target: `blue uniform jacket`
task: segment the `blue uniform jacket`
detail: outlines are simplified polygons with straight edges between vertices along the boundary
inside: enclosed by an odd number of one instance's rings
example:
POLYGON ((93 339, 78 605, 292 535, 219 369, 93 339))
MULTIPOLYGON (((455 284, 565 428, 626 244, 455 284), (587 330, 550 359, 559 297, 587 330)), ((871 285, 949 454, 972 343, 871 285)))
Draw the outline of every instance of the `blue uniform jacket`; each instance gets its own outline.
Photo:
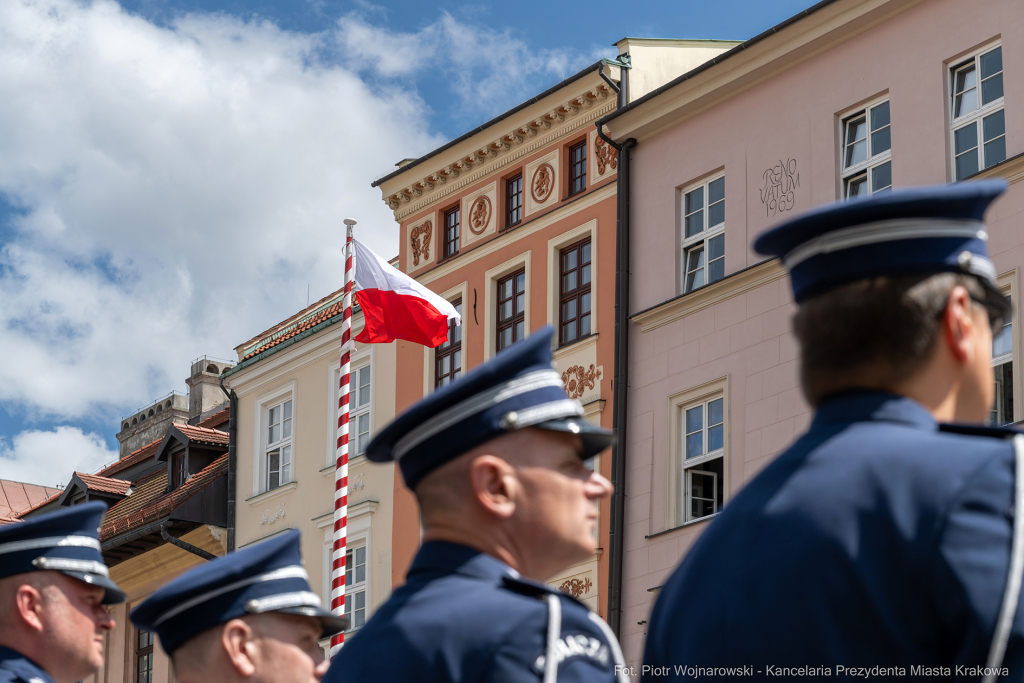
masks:
MULTIPOLYGON (((910 676, 914 666, 950 668, 932 674, 979 678, 985 665, 1007 578, 1012 527, 1013 445, 1005 439, 942 432, 927 410, 909 398, 864 391, 841 394, 822 402, 808 431, 749 483, 711 523, 663 588, 650 618, 644 664, 663 668, 644 675, 644 681, 663 681, 688 672, 675 666, 719 667, 746 666, 754 678, 802 677, 821 672, 799 667, 828 667, 831 674, 854 675, 837 667, 904 667, 910 676)), ((1024 678, 1024 620, 1018 607, 1004 663, 1013 679, 1024 678)), ((875 670, 876 677, 899 678, 899 670, 875 670)))
POLYGON ((0 683, 54 683, 50 675, 31 660, 14 650, 0 645, 0 683))
POLYGON ((427 542, 420 548, 407 577, 407 581, 338 652, 325 679, 325 683, 414 681, 463 683, 491 681, 537 683, 543 676, 548 616, 547 595, 557 595, 561 609, 561 629, 555 646, 559 658, 558 681, 614 681, 616 653, 621 663, 621 654, 609 630, 607 636, 585 605, 544 585, 514 578, 509 567, 495 558, 464 546, 445 542, 427 542))

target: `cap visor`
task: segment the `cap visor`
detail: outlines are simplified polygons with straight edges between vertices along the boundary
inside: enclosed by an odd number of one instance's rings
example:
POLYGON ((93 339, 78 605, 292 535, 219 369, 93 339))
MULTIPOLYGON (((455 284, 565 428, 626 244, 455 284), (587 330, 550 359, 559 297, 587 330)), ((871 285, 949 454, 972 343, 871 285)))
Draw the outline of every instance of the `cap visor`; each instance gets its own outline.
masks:
POLYGON ((539 423, 531 426, 540 429, 571 434, 579 436, 583 445, 579 456, 584 460, 594 457, 615 443, 616 439, 614 433, 591 423, 583 418, 560 418, 539 423))
POLYGON ((127 596, 122 589, 108 577, 98 574, 87 572, 65 570, 60 572, 86 583, 102 587, 105 589, 105 594, 101 604, 116 604, 125 602, 127 596))
POLYGON ((272 611, 283 613, 293 614, 315 618, 320 622, 322 629, 321 637, 326 637, 335 635, 347 629, 348 622, 346 618, 336 616, 330 612, 318 607, 308 606, 295 606, 297 607, 284 608, 272 611))

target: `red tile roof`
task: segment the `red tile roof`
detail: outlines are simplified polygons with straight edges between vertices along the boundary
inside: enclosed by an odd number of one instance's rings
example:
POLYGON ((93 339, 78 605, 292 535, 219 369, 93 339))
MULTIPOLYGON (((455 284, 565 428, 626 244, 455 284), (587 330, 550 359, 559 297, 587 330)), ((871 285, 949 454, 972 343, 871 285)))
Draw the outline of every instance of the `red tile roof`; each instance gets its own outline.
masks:
POLYGON ((161 493, 166 489, 167 473, 162 471, 138 483, 132 495, 115 505, 106 513, 100 534, 101 540, 106 540, 166 516, 227 472, 229 455, 225 454, 186 481, 182 486, 168 493, 161 493))
MULTIPOLYGON (((245 348, 269 336, 282 331, 285 328, 323 307, 334 299, 338 299, 337 305, 340 307, 340 298, 344 288, 342 288, 333 292, 322 299, 303 309, 294 315, 266 330, 240 345, 237 349, 245 348)), ((246 357, 252 354, 257 352, 251 352, 246 357)))
POLYGON ((132 483, 128 480, 116 479, 79 472, 74 473, 86 486, 88 490, 91 490, 121 495, 126 495, 132 487, 132 483))
POLYGON ((129 467, 145 460, 151 457, 155 454, 158 447, 163 440, 163 437, 160 438, 133 452, 127 456, 109 465, 97 473, 98 476, 110 476, 129 467))
POLYGON ((19 519, 24 517, 28 514, 46 505, 47 504, 56 500, 62 495, 63 491, 62 490, 58 490, 46 498, 40 501, 31 507, 15 514, 19 519))
MULTIPOLYGON (((246 360, 301 334, 335 316, 340 315, 343 311, 343 302, 340 300, 335 303, 296 323, 286 326, 279 333, 274 333, 268 338, 257 338, 259 345, 245 353, 241 360, 246 360)), ((248 348, 248 342, 241 347, 248 348)))
POLYGON ((184 424, 176 424, 172 426, 177 429, 191 441, 210 444, 227 446, 229 441, 229 436, 227 432, 219 430, 184 424))
POLYGON ((13 519, 18 513, 26 511, 44 502, 55 494, 59 495, 62 490, 52 487, 46 487, 32 484, 0 479, 0 518, 13 519))
POLYGON ((229 405, 225 405, 223 409, 197 424, 196 426, 206 428, 215 428, 228 422, 229 420, 229 405))

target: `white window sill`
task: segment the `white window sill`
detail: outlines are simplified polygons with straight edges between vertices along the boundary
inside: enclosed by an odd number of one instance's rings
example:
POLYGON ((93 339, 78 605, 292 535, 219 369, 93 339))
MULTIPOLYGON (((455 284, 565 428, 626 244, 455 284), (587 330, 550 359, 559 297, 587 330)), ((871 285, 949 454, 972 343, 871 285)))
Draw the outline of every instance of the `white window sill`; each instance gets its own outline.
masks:
MULTIPOLYGON (((336 467, 334 463, 319 470, 320 474, 325 477, 332 477, 333 479, 336 467)), ((351 467, 365 462, 366 458, 365 454, 361 455, 355 456, 350 456, 348 464, 351 467)))
POLYGON ((297 485, 297 481, 293 481, 276 488, 246 499, 250 506, 255 506, 277 497, 287 494, 296 489, 297 485))

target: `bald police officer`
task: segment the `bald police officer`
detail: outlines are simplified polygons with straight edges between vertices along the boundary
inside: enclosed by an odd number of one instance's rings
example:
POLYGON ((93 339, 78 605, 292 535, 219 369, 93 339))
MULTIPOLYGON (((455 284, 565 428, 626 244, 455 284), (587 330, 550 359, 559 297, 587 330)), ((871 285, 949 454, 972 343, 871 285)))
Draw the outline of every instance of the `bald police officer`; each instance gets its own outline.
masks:
POLYGON ((789 271, 798 311, 792 324, 799 343, 801 388, 815 411, 809 430, 751 481, 710 525, 663 588, 651 616, 644 662, 648 666, 647 681, 704 673, 704 678, 726 677, 729 667, 744 667, 754 677, 870 676, 893 679, 922 674, 975 678, 1009 673, 1017 681, 1024 675, 1024 617, 1017 605, 1023 564, 1011 564, 1011 545, 1024 551, 1024 482, 1014 471, 1022 462, 1022 437, 1010 430, 940 424, 949 422, 984 423, 993 404, 992 338, 1009 314, 1008 302, 996 287, 996 271, 986 252, 985 209, 1006 187, 999 181, 897 191, 820 208, 761 235, 754 244, 759 253, 780 257, 789 271))
POLYGON ((0 683, 74 683, 95 673, 103 663, 104 634, 116 625, 103 605, 123 602, 126 596, 110 578, 101 553, 98 530, 107 505, 94 501, 0 527, 0 683))
POLYGON ((376 436, 368 446, 367 457, 376 462, 396 461, 408 486, 414 491, 422 513, 423 541, 405 582, 335 657, 327 677, 329 683, 358 681, 487 682, 613 681, 622 660, 619 647, 608 626, 581 603, 543 584, 558 572, 593 555, 599 501, 610 497, 610 483, 585 464, 612 443, 611 433, 584 421, 579 403, 568 399, 551 361, 552 328, 545 328, 412 407, 376 436))
POLYGON ((325 675, 328 665, 318 641, 343 630, 346 621, 321 608, 319 597, 311 591, 300 557, 300 533, 292 530, 193 568, 153 593, 148 599, 131 612, 131 620, 138 628, 156 632, 163 648, 170 656, 180 683, 316 683, 325 675))

